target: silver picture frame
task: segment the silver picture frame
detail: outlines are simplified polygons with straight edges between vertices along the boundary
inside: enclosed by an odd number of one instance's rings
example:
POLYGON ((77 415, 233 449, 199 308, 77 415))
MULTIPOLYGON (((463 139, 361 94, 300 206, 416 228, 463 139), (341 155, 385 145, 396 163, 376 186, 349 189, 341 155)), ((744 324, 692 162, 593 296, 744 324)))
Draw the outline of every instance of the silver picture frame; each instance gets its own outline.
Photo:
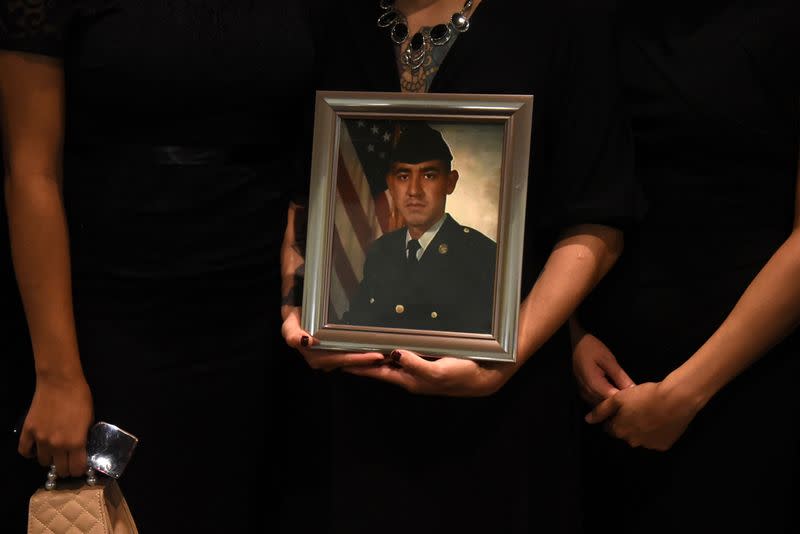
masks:
POLYGON ((301 321, 303 328, 319 341, 314 348, 355 352, 376 351, 385 353, 398 348, 414 351, 427 356, 449 356, 487 361, 514 362, 516 358, 522 260, 534 100, 532 95, 462 94, 430 94, 317 91, 316 100, 301 321), (502 147, 496 240, 497 248, 495 271, 491 333, 440 331, 342 324, 328 315, 331 298, 332 259, 339 153, 344 120, 445 121, 472 123, 494 123, 502 126, 502 147))

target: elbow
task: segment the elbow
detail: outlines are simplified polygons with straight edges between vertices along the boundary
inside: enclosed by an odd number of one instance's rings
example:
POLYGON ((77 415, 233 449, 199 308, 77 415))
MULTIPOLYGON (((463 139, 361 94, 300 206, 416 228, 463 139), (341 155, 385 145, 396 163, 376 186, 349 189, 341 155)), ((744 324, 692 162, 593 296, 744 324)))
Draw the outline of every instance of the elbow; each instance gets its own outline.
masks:
POLYGON ((585 255, 593 259, 598 281, 611 269, 623 253, 624 245, 624 235, 622 230, 609 226, 594 224, 586 224, 571 228, 564 236, 564 242, 570 242, 582 245, 585 255))
POLYGON ((590 225, 587 229, 588 233, 594 238, 589 241, 593 244, 593 251, 596 258, 600 279, 610 270, 622 255, 624 248, 624 234, 622 230, 610 226, 600 225, 590 225))

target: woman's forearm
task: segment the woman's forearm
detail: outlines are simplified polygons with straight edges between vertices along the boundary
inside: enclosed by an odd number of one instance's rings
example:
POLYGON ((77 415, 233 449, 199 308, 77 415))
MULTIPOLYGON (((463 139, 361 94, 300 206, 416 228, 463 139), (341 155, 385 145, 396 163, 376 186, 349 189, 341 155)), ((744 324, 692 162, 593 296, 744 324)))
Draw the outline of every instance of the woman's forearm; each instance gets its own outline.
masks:
POLYGON ((51 175, 14 175, 10 170, 5 180, 5 189, 13 264, 30 332, 37 374, 72 378, 82 376, 74 323, 71 292, 71 280, 67 229, 58 177, 51 175))
POLYGON ((13 264, 29 328, 38 376, 73 379, 82 376, 73 317, 68 236, 61 191, 61 154, 63 142, 64 102, 63 68, 58 60, 30 54, 0 52, 0 125, 2 130, 4 161, 4 182, 13 264))
POLYGON ((553 250, 543 270, 533 288, 520 307, 519 364, 523 362, 540 348, 569 318, 584 298, 611 268, 622 252, 623 240, 621 231, 609 227, 597 225, 582 225, 573 228, 565 234, 553 250))
POLYGON ((701 407, 722 388, 761 357, 795 328, 800 320, 800 155, 795 192, 795 216, 793 232, 774 254, 749 285, 723 323, 695 354, 665 379, 666 383, 701 407))
POLYGON ((704 404, 725 385, 756 361, 794 329, 800 321, 800 229, 796 229, 775 253, 754 279, 723 323, 692 357, 667 377, 666 381, 679 387, 693 396, 700 405, 704 404))
POLYGON ((299 306, 294 297, 300 288, 295 287, 299 284, 298 273, 304 264, 304 259, 298 247, 296 232, 296 218, 301 216, 302 207, 292 202, 289 206, 287 218, 287 223, 281 250, 281 270, 284 319, 286 306, 299 306))

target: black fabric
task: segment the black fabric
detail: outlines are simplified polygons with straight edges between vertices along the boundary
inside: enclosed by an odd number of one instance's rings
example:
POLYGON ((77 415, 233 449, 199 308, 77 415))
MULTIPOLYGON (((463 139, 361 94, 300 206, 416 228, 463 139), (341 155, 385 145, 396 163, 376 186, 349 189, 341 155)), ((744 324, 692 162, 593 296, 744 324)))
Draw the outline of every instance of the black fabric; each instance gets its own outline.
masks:
MULTIPOLYGON (((289 198, 301 198, 307 190, 309 124, 313 107, 311 77, 313 54, 303 6, 292 2, 256 2, 248 0, 74 2, 65 0, 34 0, 0 3, 0 48, 61 58, 66 72, 65 200, 70 229, 76 316, 82 361, 93 392, 97 417, 119 425, 140 437, 140 444, 121 484, 143 532, 243 532, 272 530, 279 521, 272 499, 266 506, 259 493, 276 483, 283 497, 303 491, 307 500, 318 493, 318 460, 299 461, 313 445, 316 458, 323 458, 321 432, 315 424, 322 405, 308 397, 313 382, 297 354, 288 354, 280 337, 279 251, 289 198), (265 440, 273 442, 273 456, 266 456, 265 440), (283 407, 279 415, 271 407, 278 398, 283 407)), ((316 519, 286 504, 287 521, 308 526, 316 519)))
MULTIPOLYGON (((791 232, 795 211, 800 113, 800 84, 796 83, 800 44, 796 28, 800 17, 796 2, 715 2, 702 5, 683 3, 669 6, 670 16, 656 17, 637 8, 623 9, 620 42, 622 72, 636 140, 637 174, 650 208, 640 226, 628 233, 622 259, 589 299, 581 314, 586 327, 607 344, 635 382, 659 381, 690 357, 723 321, 754 277, 791 232)), ((691 425, 686 434, 668 454, 631 450, 595 431, 587 463, 592 468, 587 501, 594 505, 590 519, 591 532, 609 526, 609 506, 626 521, 612 523, 617 531, 647 532, 796 532, 797 473, 800 444, 793 380, 800 368, 800 343, 795 333, 720 392, 691 425)))
MULTIPOLYGON (((415 396, 392 386, 344 375, 335 377, 332 509, 332 531, 341 533, 446 532, 574 532, 579 530, 577 409, 569 366, 569 341, 563 330, 525 365, 499 393, 487 398, 461 399, 415 396)), ((534 125, 526 230, 523 295, 529 291, 553 245, 557 232, 572 224, 596 223, 626 226, 635 220, 642 207, 632 180, 631 140, 618 98, 608 15, 600 10, 575 9, 558 2, 485 2, 476 8, 469 31, 460 35, 444 60, 431 85, 431 92, 535 94, 534 125), (517 36, 512 47, 504 36, 517 36)), ((321 89, 398 91, 400 86, 391 42, 375 22, 380 12, 377 6, 353 1, 337 3, 337 10, 321 11, 315 38, 322 44, 318 61, 321 89)))

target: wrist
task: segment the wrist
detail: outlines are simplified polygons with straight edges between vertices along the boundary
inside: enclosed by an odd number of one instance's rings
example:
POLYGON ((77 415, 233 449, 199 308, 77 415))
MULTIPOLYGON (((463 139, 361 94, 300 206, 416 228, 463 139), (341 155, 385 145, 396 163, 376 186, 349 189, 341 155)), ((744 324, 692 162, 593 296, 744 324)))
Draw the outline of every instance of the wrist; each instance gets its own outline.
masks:
POLYGON ((680 369, 669 374, 661 383, 668 397, 687 407, 695 413, 703 409, 708 402, 713 396, 713 391, 706 387, 696 380, 689 380, 684 377, 680 369))
POLYGON ((37 383, 44 382, 54 384, 73 384, 77 382, 86 382, 85 377, 79 361, 76 357, 74 362, 45 362, 41 363, 37 362, 35 366, 35 372, 37 383))

